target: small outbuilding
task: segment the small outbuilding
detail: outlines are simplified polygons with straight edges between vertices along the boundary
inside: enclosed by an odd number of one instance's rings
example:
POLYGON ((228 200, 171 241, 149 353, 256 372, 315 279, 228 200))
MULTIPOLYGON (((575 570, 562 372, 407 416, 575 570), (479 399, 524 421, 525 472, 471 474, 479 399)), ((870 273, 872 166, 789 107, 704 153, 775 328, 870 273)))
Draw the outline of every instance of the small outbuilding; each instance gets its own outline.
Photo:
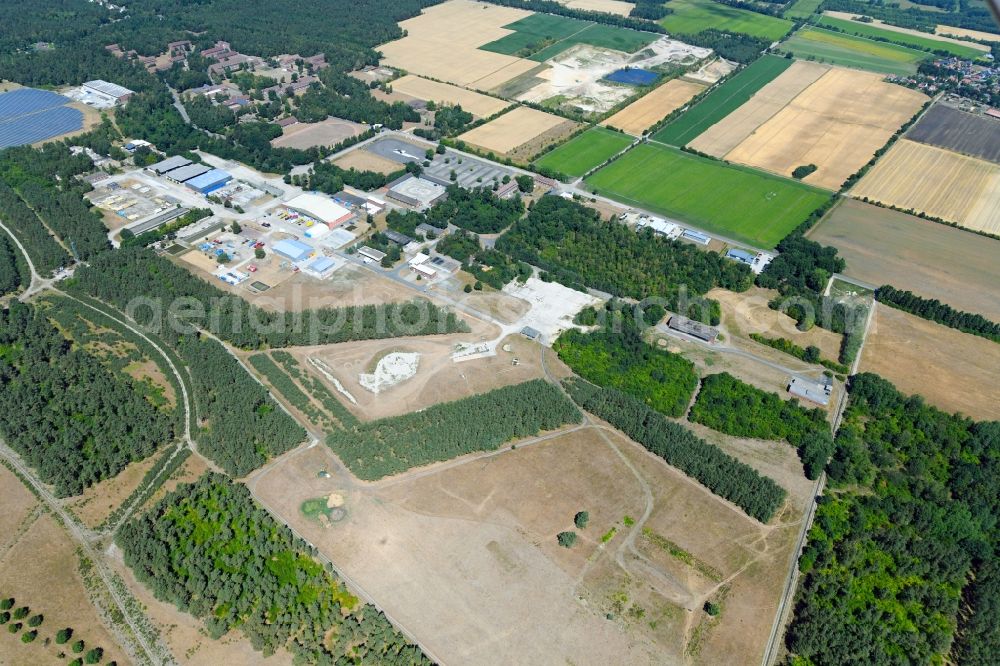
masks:
POLYGON ((818 382, 799 377, 792 377, 788 386, 788 391, 793 395, 824 406, 828 405, 832 392, 832 383, 828 382, 818 382))
POLYGON ((667 324, 670 329, 678 331, 702 340, 706 342, 713 342, 717 339, 719 332, 717 329, 680 315, 672 315, 667 324))

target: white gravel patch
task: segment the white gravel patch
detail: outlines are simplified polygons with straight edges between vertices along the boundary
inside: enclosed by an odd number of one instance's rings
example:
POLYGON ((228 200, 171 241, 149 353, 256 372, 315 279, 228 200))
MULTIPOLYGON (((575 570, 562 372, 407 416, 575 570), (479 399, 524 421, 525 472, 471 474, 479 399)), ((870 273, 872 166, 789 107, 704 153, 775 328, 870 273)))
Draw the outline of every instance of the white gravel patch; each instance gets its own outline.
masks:
POLYGON ((358 376, 360 385, 373 393, 377 394, 414 376, 417 371, 420 357, 419 353, 392 352, 380 359, 373 373, 363 373, 358 376))

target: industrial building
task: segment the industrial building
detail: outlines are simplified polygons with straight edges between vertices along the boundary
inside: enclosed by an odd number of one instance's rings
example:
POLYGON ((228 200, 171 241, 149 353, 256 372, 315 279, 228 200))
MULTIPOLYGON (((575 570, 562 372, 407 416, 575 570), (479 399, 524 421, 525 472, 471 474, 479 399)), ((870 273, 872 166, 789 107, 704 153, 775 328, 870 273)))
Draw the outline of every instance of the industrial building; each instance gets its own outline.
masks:
POLYGON ((318 277, 325 277, 331 273, 338 266, 338 262, 329 257, 321 256, 311 261, 305 268, 306 271, 318 277))
POLYGON ((684 239, 689 240, 702 245, 708 245, 712 238, 701 232, 689 229, 686 229, 681 235, 684 239))
POLYGON ((386 194, 387 197, 405 205, 421 210, 428 208, 446 195, 446 187, 426 179, 407 175, 391 184, 386 194))
POLYGON ((680 315, 672 315, 668 322, 668 327, 673 330, 681 332, 707 342, 714 342, 718 336, 719 331, 714 328, 680 315))
POLYGON ((364 258, 369 260, 381 262, 381 261, 386 255, 385 253, 366 246, 364 246, 359 249, 358 254, 364 258))
POLYGON ((147 169, 158 175, 162 175, 172 170, 192 164, 190 160, 181 156, 173 156, 148 166, 147 169))
POLYGON ((824 382, 817 382, 799 377, 792 377, 788 386, 788 391, 793 395, 824 406, 828 405, 832 392, 832 384, 828 380, 824 382))
POLYGON ((749 266, 752 266, 756 258, 755 254, 739 249, 728 249, 725 255, 728 258, 742 263, 749 266))
POLYGON ((116 106, 126 103, 135 92, 122 86, 101 80, 94 80, 84 83, 81 87, 85 93, 92 95, 108 103, 116 106))
POLYGON ((351 211, 335 202, 329 197, 308 193, 304 193, 292 199, 285 204, 286 208, 307 216, 331 226, 336 226, 346 223, 354 217, 351 211))
POLYGON ((200 164, 188 164, 188 165, 173 169, 165 174, 168 179, 178 183, 184 183, 194 178, 210 171, 210 167, 200 164))
POLYGON ((219 169, 213 169, 184 182, 186 186, 202 194, 207 194, 222 187, 227 183, 233 179, 229 173, 219 169))
POLYGON ((382 233, 388 240, 402 247, 404 247, 410 243, 414 242, 414 240, 408 236, 399 232, 392 230, 387 230, 382 233))
POLYGON ((299 262, 309 257, 313 251, 312 247, 302 242, 290 239, 284 239, 273 244, 272 248, 273 252, 281 256, 294 262, 299 262))

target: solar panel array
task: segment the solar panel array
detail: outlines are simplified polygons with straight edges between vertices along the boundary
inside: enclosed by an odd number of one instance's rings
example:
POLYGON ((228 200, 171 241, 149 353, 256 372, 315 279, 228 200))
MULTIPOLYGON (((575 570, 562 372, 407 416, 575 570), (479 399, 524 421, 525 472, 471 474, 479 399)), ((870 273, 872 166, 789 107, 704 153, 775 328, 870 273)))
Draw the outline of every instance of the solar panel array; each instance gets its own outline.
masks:
POLYGON ((61 95, 47 91, 27 88, 23 88, 0 94, 0 149, 33 143, 64 134, 82 129, 83 125, 83 112, 65 105, 72 101, 61 95))

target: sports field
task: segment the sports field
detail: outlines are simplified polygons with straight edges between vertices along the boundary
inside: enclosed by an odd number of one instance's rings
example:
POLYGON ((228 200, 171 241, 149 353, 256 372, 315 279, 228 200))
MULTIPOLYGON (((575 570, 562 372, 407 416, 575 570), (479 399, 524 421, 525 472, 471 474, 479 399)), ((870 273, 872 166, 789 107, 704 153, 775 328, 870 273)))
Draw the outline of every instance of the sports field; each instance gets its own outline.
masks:
POLYGON ((741 9, 718 3, 711 0, 671 0, 667 6, 674 12, 658 21, 669 33, 686 34, 694 34, 710 28, 724 31, 740 33, 771 40, 778 40, 789 32, 794 25, 791 21, 741 9))
POLYGON ((860 69, 901 75, 915 73, 917 65, 921 60, 932 57, 930 54, 905 47, 806 26, 795 34, 782 45, 782 49, 798 58, 809 59, 860 69))
POLYGON ((508 55, 528 58, 542 63, 577 44, 584 44, 631 53, 641 49, 656 39, 657 35, 614 26, 549 14, 534 14, 502 27, 515 32, 482 46, 483 50, 508 55))
POLYGON ((817 10, 822 2, 822 0, 797 0, 784 12, 784 16, 794 19, 803 19, 807 18, 817 10))
POLYGON ((645 143, 639 145, 586 180, 588 186, 611 198, 694 224, 703 229, 761 248, 771 248, 804 220, 814 210, 829 198, 828 193, 800 183, 746 168, 729 165, 658 144, 645 143))
POLYGON ((633 141, 631 136, 596 126, 544 155, 536 164, 570 176, 579 177, 627 147, 633 141))
POLYGON ((760 58, 719 86, 707 96, 680 117, 652 136, 654 140, 673 145, 681 146, 685 145, 750 99, 755 93, 777 77, 792 65, 792 61, 781 57, 767 55, 760 58))
POLYGON ((945 51, 952 55, 966 59, 974 60, 982 56, 984 52, 984 47, 975 48, 971 45, 958 44, 947 38, 932 35, 912 34, 917 31, 902 31, 874 24, 860 22, 833 16, 824 15, 819 21, 819 25, 834 28, 855 35, 868 38, 878 38, 900 43, 922 50, 939 51, 945 51))

